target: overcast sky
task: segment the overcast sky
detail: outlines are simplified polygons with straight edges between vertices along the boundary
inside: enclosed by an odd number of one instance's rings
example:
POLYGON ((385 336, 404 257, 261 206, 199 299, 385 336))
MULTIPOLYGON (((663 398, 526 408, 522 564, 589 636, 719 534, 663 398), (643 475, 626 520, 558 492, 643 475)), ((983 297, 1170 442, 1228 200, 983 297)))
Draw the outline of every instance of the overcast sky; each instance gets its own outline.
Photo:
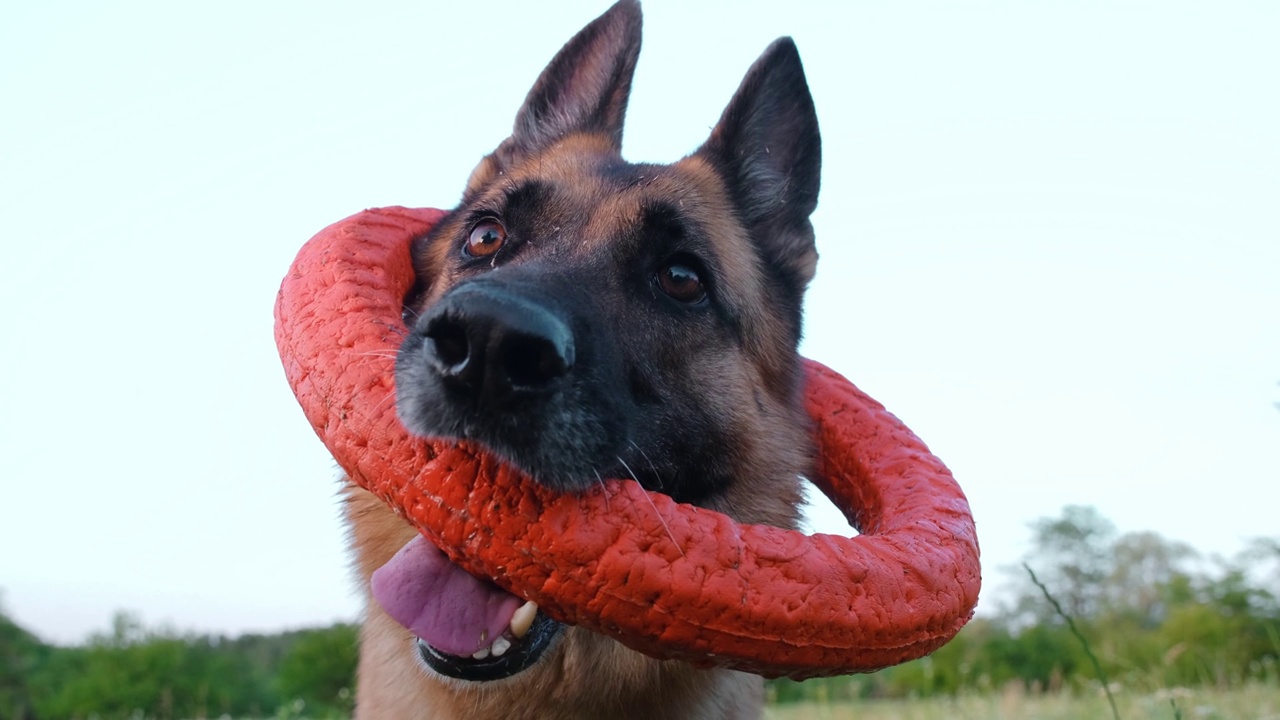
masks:
MULTIPOLYGON (((628 159, 670 162, 698 146, 755 56, 777 35, 794 35, 806 66, 824 138, 823 190, 815 221, 822 260, 809 299, 804 352, 844 373, 905 420, 955 472, 975 511, 992 605, 1002 572, 1026 550, 1027 524, 1070 503, 1094 505, 1123 530, 1154 530, 1210 553, 1233 553, 1248 537, 1280 533, 1280 386, 1280 4, 1263 2, 690 3, 650 0, 625 143, 628 159)), ((334 467, 289 393, 272 340, 272 302, 296 250, 321 227, 370 205, 452 206, 476 160, 506 136, 520 99, 553 52, 607 3, 419 3, 22 3, 0 12, 0 335, 0 458, 0 604, 48 641, 79 642, 120 608, 139 612, 145 622, 201 631, 275 630, 356 616, 338 512, 334 467)), ((841 530, 821 513, 820 530, 841 530)))

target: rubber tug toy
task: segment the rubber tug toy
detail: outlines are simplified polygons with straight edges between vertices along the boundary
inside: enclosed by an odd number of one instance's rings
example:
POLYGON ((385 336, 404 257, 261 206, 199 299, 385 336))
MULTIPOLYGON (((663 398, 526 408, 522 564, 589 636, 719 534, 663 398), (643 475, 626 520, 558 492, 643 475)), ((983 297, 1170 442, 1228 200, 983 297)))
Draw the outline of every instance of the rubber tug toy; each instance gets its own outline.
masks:
POLYGON ((362 212, 322 230, 302 248, 280 289, 275 310, 275 336, 289 382, 317 434, 352 480, 381 498, 463 569, 529 601, 557 621, 586 627, 651 656, 795 679, 872 671, 927 655, 951 639, 972 616, 980 586, 979 546, 969 504, 949 471, 905 425, 839 374, 807 359, 805 405, 815 424, 819 461, 813 482, 837 505, 860 534, 851 538, 737 523, 726 516, 649 493, 633 481, 613 480, 581 495, 555 493, 470 446, 411 437, 395 415, 393 358, 405 333, 401 304, 415 281, 409 247, 444 215, 441 210, 392 207, 362 212))

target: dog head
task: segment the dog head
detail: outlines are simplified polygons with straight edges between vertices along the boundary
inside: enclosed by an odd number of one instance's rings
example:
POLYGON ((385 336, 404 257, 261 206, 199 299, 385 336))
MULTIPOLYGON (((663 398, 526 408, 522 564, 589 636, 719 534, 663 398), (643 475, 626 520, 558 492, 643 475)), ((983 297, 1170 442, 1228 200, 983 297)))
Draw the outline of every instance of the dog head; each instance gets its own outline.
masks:
MULTIPOLYGON (((796 48, 788 38, 773 43, 749 71, 704 145, 671 165, 629 163, 620 156, 623 121, 640 44, 640 10, 633 0, 623 0, 572 38, 545 69, 518 112, 512 134, 475 168, 459 205, 413 249, 419 285, 405 307, 411 329, 396 363, 398 410, 407 428, 418 434, 478 443, 543 484, 564 492, 581 491, 604 478, 626 477, 673 498, 726 512, 741 521, 787 526, 795 523, 799 474, 808 469, 808 427, 798 405, 801 302, 817 259, 810 219, 819 191, 820 142, 815 113, 796 48)), ((487 677, 461 659, 451 667, 437 652, 433 668, 468 679, 487 677)), ((524 670, 542 654, 531 652, 513 672, 524 670)))

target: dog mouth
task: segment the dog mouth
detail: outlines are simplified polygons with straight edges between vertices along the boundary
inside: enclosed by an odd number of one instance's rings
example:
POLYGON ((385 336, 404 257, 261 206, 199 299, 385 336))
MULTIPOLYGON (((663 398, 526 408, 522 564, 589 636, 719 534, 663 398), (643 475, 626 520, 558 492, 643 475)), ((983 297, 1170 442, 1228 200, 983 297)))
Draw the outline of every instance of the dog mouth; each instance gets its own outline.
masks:
MULTIPOLYGON (((426 665, 439 674, 456 679, 478 682, 484 682, 506 678, 526 670, 537 662, 558 636, 563 626, 540 612, 536 612, 532 623, 525 638, 504 644, 504 652, 499 656, 496 649, 482 650, 476 654, 483 657, 477 660, 476 655, 465 657, 445 653, 435 648, 421 638, 417 638, 416 643, 420 657, 426 665)), ((494 644, 503 643, 507 635, 502 635, 494 644)))
POLYGON ((387 614, 415 635, 418 654, 428 667, 444 676, 462 680, 483 682, 506 678, 530 668, 553 644, 564 626, 539 611, 535 602, 522 600, 489 582, 470 575, 422 536, 415 536, 389 562, 374 572, 370 583, 373 596, 387 614))

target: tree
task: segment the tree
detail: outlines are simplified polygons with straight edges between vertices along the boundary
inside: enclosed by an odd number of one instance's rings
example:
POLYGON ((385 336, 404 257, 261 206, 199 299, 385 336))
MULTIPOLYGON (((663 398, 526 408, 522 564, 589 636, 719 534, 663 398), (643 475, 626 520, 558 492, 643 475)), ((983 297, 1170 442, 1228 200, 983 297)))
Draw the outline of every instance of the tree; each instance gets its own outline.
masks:
MULTIPOLYGON (((1068 614, 1078 618, 1091 616, 1103 606, 1105 595, 1104 582, 1112 572, 1111 544, 1116 534, 1115 526, 1091 506, 1070 505, 1065 507, 1060 518, 1041 518, 1031 524, 1032 534, 1031 548, 1024 556, 1024 561, 1050 589, 1068 614)), ((1019 622, 1043 623, 1056 622, 1054 610, 1045 603, 1040 592, 1019 567, 1015 572, 1017 591, 1014 612, 1019 622)))
POLYGON ((2 605, 0 605, 0 718, 28 718, 32 711, 31 690, 29 680, 31 672, 48 655, 49 649, 32 634, 19 626, 9 618, 2 605))
POLYGON ((355 625, 340 624, 327 628, 304 631, 300 633, 281 661, 278 676, 278 685, 282 699, 287 702, 297 698, 303 701, 309 715, 313 716, 320 713, 342 716, 348 715, 353 707, 355 674, 358 657, 358 633, 355 625))
POLYGON ((1105 582, 1106 605, 1109 611, 1133 615, 1143 627, 1149 629, 1158 626, 1165 618, 1171 605, 1189 600, 1190 573, 1184 569, 1185 563, 1196 558, 1198 554, 1187 544, 1167 540, 1155 532, 1143 531, 1124 534, 1111 547, 1111 571, 1105 582))
POLYGON ((1267 537, 1265 538, 1254 538, 1237 557, 1236 562, 1250 576, 1251 580, 1260 584, 1260 589, 1267 599, 1266 601, 1273 613, 1280 610, 1277 602, 1280 598, 1280 537, 1267 537))

